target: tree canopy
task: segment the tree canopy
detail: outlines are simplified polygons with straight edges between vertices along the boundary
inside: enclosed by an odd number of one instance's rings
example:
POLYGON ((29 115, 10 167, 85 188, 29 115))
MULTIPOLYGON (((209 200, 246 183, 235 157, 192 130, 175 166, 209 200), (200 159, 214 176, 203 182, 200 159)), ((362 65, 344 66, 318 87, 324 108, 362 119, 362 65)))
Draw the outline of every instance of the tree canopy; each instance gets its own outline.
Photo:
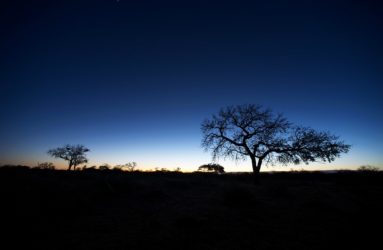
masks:
POLYGON ((73 170, 75 170, 76 166, 88 162, 88 160, 86 157, 86 153, 90 151, 89 149, 82 145, 71 145, 67 144, 67 145, 53 149, 50 149, 47 153, 53 157, 58 158, 64 159, 64 160, 68 161, 68 171, 69 169, 70 171, 73 166, 73 170))
POLYGON ((231 106, 223 108, 209 119, 204 120, 201 126, 203 136, 202 145, 205 150, 212 152, 213 160, 222 157, 229 157, 236 160, 243 160, 249 157, 252 162, 253 171, 255 174, 259 173, 263 162, 274 164, 279 163, 286 165, 290 163, 298 164, 318 161, 329 162, 333 161, 343 153, 347 153, 350 149, 350 145, 346 144, 337 136, 325 131, 317 131, 309 127, 298 126, 291 123, 281 114, 276 114, 270 109, 266 109, 259 105, 251 105, 245 105, 231 106))

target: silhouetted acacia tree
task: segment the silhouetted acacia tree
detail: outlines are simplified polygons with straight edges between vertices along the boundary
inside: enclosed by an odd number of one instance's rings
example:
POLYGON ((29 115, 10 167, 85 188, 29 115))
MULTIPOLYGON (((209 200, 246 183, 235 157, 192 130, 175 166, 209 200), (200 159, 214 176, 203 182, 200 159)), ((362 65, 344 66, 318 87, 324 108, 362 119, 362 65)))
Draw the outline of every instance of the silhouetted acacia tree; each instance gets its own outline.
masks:
POLYGON ((132 172, 136 171, 137 163, 135 162, 129 162, 127 163, 122 165, 118 165, 114 166, 114 169, 117 170, 122 170, 126 169, 126 171, 132 172))
POLYGON ((224 173, 225 171, 224 172, 224 167, 218 164, 212 163, 208 164, 200 165, 202 166, 198 167, 198 171, 203 171, 219 173, 224 173))
POLYGON ((302 162, 306 163, 318 161, 331 162, 342 153, 348 153, 350 146, 339 140, 338 136, 333 135, 328 132, 320 132, 308 127, 296 126, 289 122, 280 114, 275 114, 269 109, 265 109, 261 106, 255 105, 239 105, 237 106, 231 106, 221 109, 217 115, 213 115, 210 119, 206 119, 202 124, 201 128, 203 135, 202 146, 207 150, 211 150, 213 159, 223 156, 232 158, 236 160, 242 160, 248 157, 251 159, 254 176, 257 177, 264 162, 273 164, 277 162, 284 164, 293 163, 298 164, 302 162))
POLYGON ((67 145, 53 149, 50 149, 47 153, 53 157, 58 158, 64 159, 64 160, 68 161, 68 171, 69 169, 70 171, 73 166, 73 170, 80 164, 89 162, 88 161, 86 157, 86 152, 87 152, 91 151, 89 149, 82 145, 71 145, 67 144, 67 145))
POLYGON ((41 163, 38 163, 36 167, 33 168, 37 169, 50 170, 54 170, 55 168, 54 164, 50 162, 45 162, 41 163))
POLYGON ((128 162, 130 163, 126 163, 123 167, 124 168, 128 169, 126 170, 131 172, 135 171, 136 167, 137 167, 137 163, 135 162, 128 162))
POLYGON ((174 169, 173 172, 181 172, 181 168, 179 167, 178 167, 174 169))
POLYGON ((110 170, 111 168, 112 167, 108 164, 104 164, 99 166, 99 170, 110 170))

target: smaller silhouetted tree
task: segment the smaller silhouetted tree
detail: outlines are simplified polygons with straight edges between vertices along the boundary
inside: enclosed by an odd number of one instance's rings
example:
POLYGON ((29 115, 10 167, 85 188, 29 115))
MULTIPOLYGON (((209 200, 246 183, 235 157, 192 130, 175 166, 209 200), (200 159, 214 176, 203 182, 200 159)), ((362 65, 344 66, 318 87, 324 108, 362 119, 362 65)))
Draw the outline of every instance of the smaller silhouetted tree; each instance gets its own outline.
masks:
POLYGON ((117 165, 112 168, 115 170, 123 171, 123 170, 131 172, 136 171, 137 163, 135 162, 131 162, 121 165, 117 165))
POLYGON ((136 170, 137 164, 136 162, 131 162, 127 163, 124 165, 123 166, 124 169, 128 169, 126 170, 132 172, 136 170))
POLYGON ((71 145, 67 144, 67 145, 53 149, 50 149, 47 153, 51 156, 56 158, 60 158, 65 160, 68 161, 68 170, 72 170, 71 169, 75 170, 77 165, 81 164, 86 163, 89 161, 86 157, 86 153, 90 151, 89 149, 82 145, 71 145))
POLYGON ((44 162, 42 163, 38 163, 37 166, 33 167, 36 169, 50 170, 54 170, 55 168, 54 164, 50 162, 44 162))
POLYGON ((200 165, 202 166, 198 167, 198 171, 209 172, 220 173, 224 173, 225 171, 224 172, 224 167, 218 164, 212 163, 208 164, 200 165))
POLYGON ((178 167, 174 169, 173 172, 181 172, 181 168, 179 167, 178 167))
POLYGON ((111 168, 112 167, 108 164, 104 164, 99 166, 99 170, 110 170, 111 168))

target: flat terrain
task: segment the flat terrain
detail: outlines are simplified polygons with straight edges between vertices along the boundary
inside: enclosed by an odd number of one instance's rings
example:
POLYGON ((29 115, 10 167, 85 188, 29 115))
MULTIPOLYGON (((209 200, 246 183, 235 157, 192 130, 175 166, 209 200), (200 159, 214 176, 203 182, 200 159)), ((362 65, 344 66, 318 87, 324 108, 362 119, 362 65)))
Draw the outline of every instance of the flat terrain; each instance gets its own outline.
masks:
POLYGON ((11 249, 26 245, 23 249, 295 249, 319 249, 359 247, 363 249, 376 249, 382 232, 383 194, 383 172, 345 172, 333 174, 315 173, 286 173, 262 174, 260 184, 255 186, 250 174, 227 174, 223 175, 205 174, 161 173, 124 173, 112 171, 77 172, 32 170, 24 169, 0 169, 1 214, 2 236, 1 244, 12 244, 2 249, 11 249))

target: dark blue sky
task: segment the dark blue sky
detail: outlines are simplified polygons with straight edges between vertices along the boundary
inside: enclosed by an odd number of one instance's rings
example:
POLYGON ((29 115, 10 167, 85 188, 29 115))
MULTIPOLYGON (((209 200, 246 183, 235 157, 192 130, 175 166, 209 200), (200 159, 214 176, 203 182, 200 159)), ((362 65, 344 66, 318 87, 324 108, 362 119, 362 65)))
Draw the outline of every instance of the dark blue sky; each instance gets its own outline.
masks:
MULTIPOLYGON (((89 155, 92 164, 108 163, 115 164, 136 160, 141 167, 180 167, 193 170, 199 165, 210 161, 210 156, 200 148, 200 122, 223 106, 247 103, 260 104, 285 114, 292 122, 336 133, 353 146, 349 154, 331 164, 318 166, 327 168, 354 167, 364 164, 383 166, 383 81, 383 36, 382 7, 378 1, 195 1, 135 1, 64 1, 16 1, 2 2, 0 10, 1 128, 0 160, 4 163, 17 163, 34 164, 38 161, 52 160, 46 154, 47 149, 69 143, 83 143, 93 151, 89 155)), ((236 165, 231 162, 222 162, 228 170, 250 170, 250 163, 236 165)))

